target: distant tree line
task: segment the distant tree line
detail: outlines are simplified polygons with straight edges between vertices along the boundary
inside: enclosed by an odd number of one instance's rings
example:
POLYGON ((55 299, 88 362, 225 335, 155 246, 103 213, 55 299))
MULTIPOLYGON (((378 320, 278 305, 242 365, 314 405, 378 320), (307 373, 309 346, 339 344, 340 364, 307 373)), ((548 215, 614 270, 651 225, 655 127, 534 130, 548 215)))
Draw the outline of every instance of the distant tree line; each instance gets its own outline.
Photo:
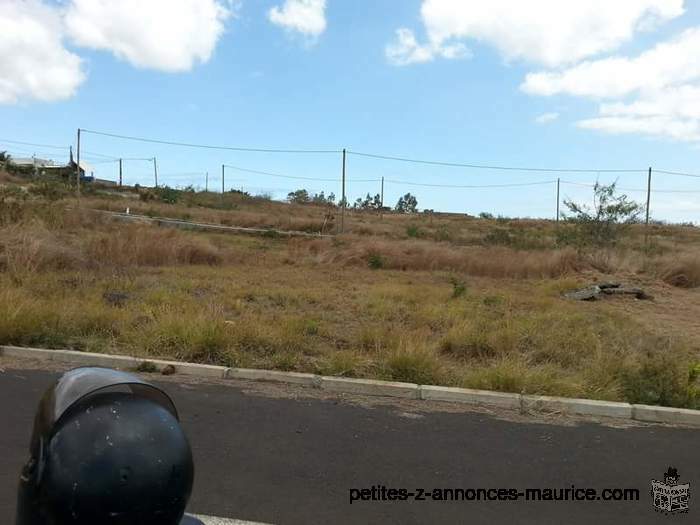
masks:
MULTIPOLYGON (((298 189, 288 193, 287 199, 290 203, 301 204, 318 204, 342 207, 345 203, 345 206, 360 210, 384 210, 388 211, 392 208, 382 206, 382 199, 380 194, 372 195, 368 192, 364 198, 357 198, 352 205, 340 199, 336 204, 336 195, 333 192, 327 195, 322 191, 318 193, 311 193, 305 189, 298 189)), ((418 199, 409 192, 399 198, 399 199, 393 210, 399 213, 416 213, 418 210, 418 199)))

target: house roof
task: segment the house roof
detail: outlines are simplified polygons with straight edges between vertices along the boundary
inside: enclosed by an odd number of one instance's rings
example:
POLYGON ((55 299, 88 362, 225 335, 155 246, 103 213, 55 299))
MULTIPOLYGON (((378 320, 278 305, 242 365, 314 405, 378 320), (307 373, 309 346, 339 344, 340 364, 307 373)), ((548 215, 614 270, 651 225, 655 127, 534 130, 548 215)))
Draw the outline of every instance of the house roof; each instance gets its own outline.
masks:
POLYGON ((53 160, 46 159, 42 159, 37 157, 23 158, 19 158, 11 157, 10 159, 11 163, 20 166, 35 166, 39 167, 54 166, 56 165, 53 160))

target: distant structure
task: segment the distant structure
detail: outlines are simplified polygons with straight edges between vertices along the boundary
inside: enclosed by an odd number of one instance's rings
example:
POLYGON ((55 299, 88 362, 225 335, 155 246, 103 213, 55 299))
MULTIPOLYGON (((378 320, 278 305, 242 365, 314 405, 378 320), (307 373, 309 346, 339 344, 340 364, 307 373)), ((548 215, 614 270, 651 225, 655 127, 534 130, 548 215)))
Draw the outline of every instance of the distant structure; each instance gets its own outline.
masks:
POLYGON ((11 157, 10 160, 11 163, 17 166, 23 167, 50 168, 58 167, 53 160, 39 158, 35 157, 25 158, 11 157))
MULTIPOLYGON (((73 157, 71 148, 69 163, 65 164, 53 161, 55 160, 39 158, 35 156, 29 157, 10 157, 9 162, 14 166, 26 169, 32 168, 36 175, 52 173, 60 174, 66 176, 70 176, 75 174, 77 169, 77 164, 73 157)), ((94 180, 94 168, 82 159, 80 162, 80 176, 81 180, 89 182, 94 180)))

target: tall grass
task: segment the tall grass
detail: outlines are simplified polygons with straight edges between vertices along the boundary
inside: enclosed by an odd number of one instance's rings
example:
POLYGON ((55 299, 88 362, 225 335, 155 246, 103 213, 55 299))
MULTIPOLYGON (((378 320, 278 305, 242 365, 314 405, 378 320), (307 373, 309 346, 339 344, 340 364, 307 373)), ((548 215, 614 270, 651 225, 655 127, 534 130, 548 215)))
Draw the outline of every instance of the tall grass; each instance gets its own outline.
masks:
MULTIPOLYGON (((675 286, 697 287, 700 281, 695 230, 660 227, 652 231, 659 250, 641 252, 634 231, 627 245, 593 253, 554 247, 552 226, 544 221, 476 220, 457 215, 428 217, 349 213, 346 224, 352 233, 328 239, 274 239, 199 233, 133 224, 113 223, 86 207, 121 208, 132 206, 132 211, 214 222, 313 230, 326 211, 318 207, 290 206, 227 194, 217 209, 206 195, 172 204, 93 195, 83 199, 81 210, 69 201, 48 199, 41 191, 4 191, 0 219, 0 343, 71 348, 173 358, 236 366, 261 367, 531 393, 614 399, 692 407, 697 405, 698 373, 692 374, 700 360, 697 344, 683 335, 694 329, 675 318, 672 329, 659 328, 652 305, 620 309, 625 297, 593 304, 566 302, 560 294, 585 282, 604 278, 645 279, 654 287, 662 279, 675 286), (107 299, 116 291, 122 299, 116 303, 107 299), (487 238, 494 227, 502 231, 487 238)), ((688 297, 696 291, 672 291, 668 293, 688 297)))

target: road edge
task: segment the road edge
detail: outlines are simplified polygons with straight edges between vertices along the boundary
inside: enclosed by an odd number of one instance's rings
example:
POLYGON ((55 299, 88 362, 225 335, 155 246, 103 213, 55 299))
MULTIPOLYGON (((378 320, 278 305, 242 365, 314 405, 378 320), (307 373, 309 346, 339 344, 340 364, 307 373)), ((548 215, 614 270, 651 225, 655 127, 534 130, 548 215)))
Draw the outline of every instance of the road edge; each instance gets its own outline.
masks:
POLYGON ((27 358, 54 361, 86 366, 97 366, 135 370, 147 363, 152 370, 205 378, 234 379, 275 382, 313 387, 338 393, 440 401, 487 407, 514 409, 523 413, 534 412, 554 413, 593 417, 627 419, 650 423, 659 423, 700 427, 700 410, 641 405, 618 402, 521 394, 365 379, 350 378, 271 370, 235 368, 213 365, 66 350, 46 349, 0 345, 0 355, 20 359, 27 358))

